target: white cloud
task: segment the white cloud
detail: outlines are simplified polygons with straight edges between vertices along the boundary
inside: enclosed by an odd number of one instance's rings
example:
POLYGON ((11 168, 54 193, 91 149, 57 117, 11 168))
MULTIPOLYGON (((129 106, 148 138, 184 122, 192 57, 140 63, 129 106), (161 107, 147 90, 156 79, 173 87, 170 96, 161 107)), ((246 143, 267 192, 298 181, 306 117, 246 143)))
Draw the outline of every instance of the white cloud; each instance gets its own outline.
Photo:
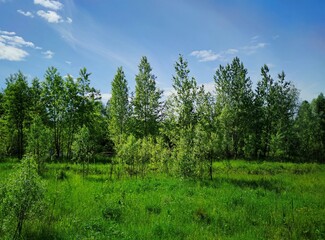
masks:
POLYGON ((26 51, 17 47, 5 45, 4 43, 0 42, 0 59, 12 61, 20 61, 24 60, 25 57, 29 55, 26 51))
POLYGON ((265 48, 267 44, 265 43, 258 43, 254 45, 250 45, 242 47, 242 49, 243 49, 245 53, 249 55, 254 53, 259 49, 265 48))
POLYGON ((9 35, 15 35, 16 33, 15 32, 1 31, 0 30, 0 34, 9 35))
POLYGON ((217 54, 215 53, 211 50, 203 50, 195 51, 191 52, 190 56, 195 56, 198 60, 199 58, 199 62, 203 62, 219 60, 220 61, 227 61, 229 56, 229 55, 233 55, 239 52, 237 49, 232 48, 227 50, 217 53, 217 54))
POLYGON ((189 54, 192 56, 196 56, 195 57, 200 60, 198 61, 201 62, 214 61, 221 57, 220 56, 212 51, 213 50, 195 50, 197 51, 193 51, 189 54))
POLYGON ((111 93, 101 93, 101 95, 102 99, 101 97, 102 102, 106 104, 108 100, 112 97, 111 93))
POLYGON ((25 41, 22 37, 18 36, 12 36, 4 35, 0 35, 0 42, 2 42, 8 45, 10 45, 16 47, 24 47, 22 46, 31 47, 35 47, 35 45, 31 42, 25 41))
POLYGON ((43 57, 47 59, 52 59, 54 54, 55 53, 49 50, 46 51, 41 53, 45 56, 43 57))
POLYGON ((225 51, 225 55, 226 54, 232 55, 238 53, 238 50, 236 49, 229 49, 225 51))
POLYGON ((53 0, 34 0, 34 4, 38 4, 46 8, 52 9, 54 10, 58 10, 62 8, 63 6, 63 4, 61 2, 53 0))
POLYGON ((272 63, 268 63, 266 64, 269 68, 270 69, 275 67, 276 66, 272 63))
POLYGON ((215 82, 207 82, 209 83, 205 83, 201 84, 203 85, 206 92, 214 93, 215 91, 215 82))
POLYGON ((258 35, 254 35, 256 36, 251 37, 251 43, 257 42, 257 40, 261 37, 258 35))
POLYGON ((72 23, 72 19, 68 17, 67 16, 66 22, 68 23, 72 23))
POLYGON ((17 12, 27 17, 29 17, 33 18, 34 16, 31 12, 27 11, 28 12, 25 12, 19 9, 18 11, 17 9, 17 12))
POLYGON ((65 61, 65 63, 66 63, 70 65, 73 63, 70 61, 65 61))
POLYGON ((37 11, 37 15, 38 15, 46 20, 50 23, 57 23, 62 22, 62 17, 54 11, 49 10, 46 12, 42 10, 38 10, 40 11, 37 11))

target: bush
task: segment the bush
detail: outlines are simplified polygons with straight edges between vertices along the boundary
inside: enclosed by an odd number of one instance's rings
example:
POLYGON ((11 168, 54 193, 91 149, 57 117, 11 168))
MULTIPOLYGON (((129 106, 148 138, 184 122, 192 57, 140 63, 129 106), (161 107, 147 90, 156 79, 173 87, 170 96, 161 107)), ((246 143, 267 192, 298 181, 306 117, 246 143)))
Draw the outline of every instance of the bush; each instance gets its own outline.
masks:
POLYGON ((24 222, 30 217, 37 215, 40 209, 39 206, 43 197, 44 189, 40 178, 37 172, 37 165, 34 159, 25 157, 21 163, 18 170, 11 175, 2 190, 2 194, 0 194, 0 207, 1 205, 0 218, 2 219, 1 226, 0 237, 3 236, 10 237, 14 239, 20 239, 24 222))

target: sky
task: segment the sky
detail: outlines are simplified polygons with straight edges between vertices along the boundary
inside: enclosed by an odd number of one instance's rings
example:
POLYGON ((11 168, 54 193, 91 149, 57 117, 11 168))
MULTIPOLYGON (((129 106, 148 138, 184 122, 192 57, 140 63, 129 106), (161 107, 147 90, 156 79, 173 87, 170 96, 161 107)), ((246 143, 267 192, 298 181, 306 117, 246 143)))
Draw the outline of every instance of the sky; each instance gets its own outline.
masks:
POLYGON ((260 70, 264 63, 268 65, 273 78, 277 78, 277 74, 283 71, 286 73, 286 80, 291 81, 300 91, 300 100, 310 101, 321 93, 325 93, 325 1, 321 0, 171 0, 0 0, 0 90, 5 88, 6 78, 20 70, 27 76, 30 82, 35 77, 43 80, 46 69, 51 66, 56 67, 62 76, 70 75, 77 77, 80 69, 84 67, 91 73, 91 85, 101 91, 104 103, 110 97, 111 83, 119 66, 123 66, 129 85, 130 91, 134 91, 135 79, 141 57, 147 56, 160 89, 164 90, 165 97, 172 92, 172 77, 175 73, 174 65, 181 53, 188 62, 191 76, 195 77, 199 84, 204 84, 207 90, 214 91, 213 77, 217 68, 231 62, 234 57, 238 56, 246 68, 254 86, 261 79, 260 70))

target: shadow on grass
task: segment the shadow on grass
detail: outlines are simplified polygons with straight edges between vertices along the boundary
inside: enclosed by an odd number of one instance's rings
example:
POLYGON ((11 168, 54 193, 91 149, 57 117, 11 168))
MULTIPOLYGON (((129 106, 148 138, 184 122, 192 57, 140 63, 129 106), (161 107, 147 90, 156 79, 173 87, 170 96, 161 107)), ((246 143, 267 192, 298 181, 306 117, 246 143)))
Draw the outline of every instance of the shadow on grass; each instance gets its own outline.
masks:
POLYGON ((224 179, 225 181, 230 183, 241 188, 249 188, 254 189, 261 188, 269 191, 273 191, 277 193, 280 193, 284 191, 285 189, 283 185, 282 181, 281 181, 274 179, 259 178, 257 179, 243 179, 227 178, 229 179, 224 179))

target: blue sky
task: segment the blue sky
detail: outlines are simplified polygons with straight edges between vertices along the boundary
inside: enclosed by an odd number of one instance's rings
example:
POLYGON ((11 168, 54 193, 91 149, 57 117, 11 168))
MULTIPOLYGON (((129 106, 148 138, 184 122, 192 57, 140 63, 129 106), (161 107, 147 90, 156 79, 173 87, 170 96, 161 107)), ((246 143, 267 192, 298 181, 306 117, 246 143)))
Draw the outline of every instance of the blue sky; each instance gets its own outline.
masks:
POLYGON ((94 87, 100 90, 105 100, 109 97, 111 82, 119 66, 123 66, 131 91, 134 89, 135 77, 141 56, 147 56, 155 74, 160 88, 167 94, 171 91, 174 64, 180 53, 188 60, 191 73, 199 84, 205 84, 208 90, 213 90, 213 76, 217 67, 229 63, 236 55, 243 61, 254 84, 260 79, 260 67, 266 63, 270 67, 272 76, 276 78, 277 74, 284 70, 288 80, 292 81, 301 92, 299 98, 310 100, 316 97, 321 92, 325 93, 325 1, 307 0, 240 0, 86 0, 0 0, 0 88, 5 88, 5 79, 10 75, 20 70, 31 79, 36 76, 42 80, 47 67, 56 66, 63 77, 68 74, 77 77, 80 67, 86 67, 91 74, 91 82, 94 87))

